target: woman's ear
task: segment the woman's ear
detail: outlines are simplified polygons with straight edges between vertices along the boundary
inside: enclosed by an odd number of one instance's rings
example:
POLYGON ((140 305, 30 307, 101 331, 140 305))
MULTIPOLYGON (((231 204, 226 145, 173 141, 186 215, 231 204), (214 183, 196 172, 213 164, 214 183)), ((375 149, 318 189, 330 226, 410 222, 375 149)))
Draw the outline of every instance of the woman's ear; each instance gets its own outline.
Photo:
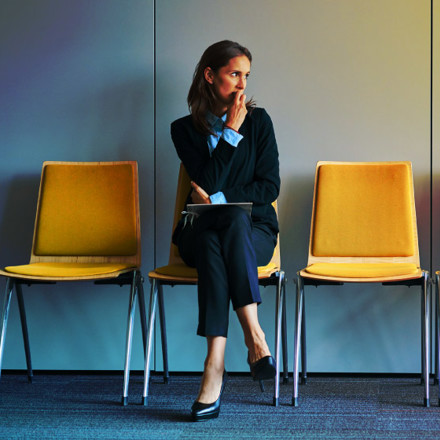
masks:
POLYGON ((208 68, 205 68, 204 73, 205 80, 210 84, 213 84, 214 80, 214 73, 210 67, 206 67, 208 68))

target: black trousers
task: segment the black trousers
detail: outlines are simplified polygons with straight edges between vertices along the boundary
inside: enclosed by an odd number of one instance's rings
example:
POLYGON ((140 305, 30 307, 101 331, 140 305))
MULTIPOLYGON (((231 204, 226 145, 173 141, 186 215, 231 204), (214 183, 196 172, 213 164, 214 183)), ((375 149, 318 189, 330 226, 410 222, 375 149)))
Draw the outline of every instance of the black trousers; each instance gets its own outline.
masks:
POLYGON ((252 303, 261 303, 258 281, 258 275, 257 266, 267 265, 271 259, 276 243, 276 235, 257 225, 253 225, 251 218, 242 208, 234 206, 226 206, 207 211, 194 220, 192 224, 188 221, 175 240, 178 246, 181 257, 187 265, 198 268, 198 289, 199 321, 197 333, 202 336, 227 336, 230 300, 234 310, 252 303))

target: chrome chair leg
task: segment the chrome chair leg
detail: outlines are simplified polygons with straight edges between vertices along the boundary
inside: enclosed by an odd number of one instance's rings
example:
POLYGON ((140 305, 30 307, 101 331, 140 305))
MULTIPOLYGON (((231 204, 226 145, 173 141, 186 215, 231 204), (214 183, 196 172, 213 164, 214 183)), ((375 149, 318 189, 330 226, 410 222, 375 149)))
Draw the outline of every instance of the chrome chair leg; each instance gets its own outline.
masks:
POLYGON ((428 286, 428 276, 427 272, 423 272, 424 277, 423 282, 422 288, 424 308, 423 320, 424 326, 423 334, 424 352, 423 372, 425 389, 424 406, 429 407, 430 406, 429 395, 429 370, 430 348, 430 292, 428 286))
POLYGON ((143 400, 142 402, 145 407, 148 402, 148 393, 149 387, 151 355, 153 339, 153 333, 156 310, 156 308, 158 293, 157 281, 153 279, 151 282, 151 286, 149 308, 148 330, 147 337, 147 351, 145 359, 144 368, 144 379, 143 400))
POLYGON ((17 282, 15 282, 15 286, 19 308, 21 324, 24 344, 28 377, 28 381, 32 384, 33 374, 30 350, 27 322, 24 303, 22 290, 21 285, 17 282))
POLYGON ((163 287, 160 282, 158 285, 158 304, 160 325, 161 335, 162 351, 163 361, 163 380, 166 385, 169 381, 168 356, 166 325, 163 294, 163 287))
POLYGON ((284 293, 283 289, 284 279, 284 272, 280 271, 278 274, 278 278, 276 299, 275 330, 275 349, 276 371, 274 389, 274 393, 273 402, 274 406, 279 406, 279 393, 280 371, 280 350, 281 330, 281 326, 283 307, 283 299, 284 293))
POLYGON ((302 302, 302 308, 301 331, 301 384, 305 385, 307 382, 307 360, 306 337, 306 312, 305 295, 303 295, 302 302))
POLYGON ((286 284, 287 280, 284 276, 284 281, 282 287, 283 291, 282 312, 282 343, 283 365, 283 384, 287 384, 289 379, 288 378, 288 355, 287 332, 287 326, 286 307, 287 309, 286 302, 286 284))
POLYGON ((439 351, 439 305, 438 290, 439 276, 437 274, 432 280, 431 288, 434 290, 434 311, 433 313, 435 317, 434 334, 434 350, 435 356, 434 354, 435 359, 434 366, 434 384, 437 385, 439 384, 439 355, 438 357, 439 351))
POLYGON ((436 322, 435 337, 436 341, 435 348, 435 354, 437 370, 436 371, 437 378, 437 382, 439 389, 439 397, 438 402, 440 407, 440 380, 438 376, 440 367, 440 280, 440 276, 436 274, 435 277, 436 282, 435 285, 435 292, 434 290, 435 299, 436 311, 435 309, 436 317, 436 322))
MULTIPOLYGON (((420 313, 420 323, 421 329, 420 334, 421 354, 420 365, 421 363, 420 384, 424 386, 425 378, 424 372, 425 370, 425 327, 425 294, 422 283, 422 287, 420 299, 420 308, 421 306, 420 313)), ((423 284, 423 279, 422 282, 423 284)))
POLYGON ((122 405, 127 405, 128 401, 128 394, 129 376, 130 372, 129 368, 130 364, 132 343, 133 329, 135 310, 137 292, 136 283, 137 272, 135 270, 133 273, 133 280, 131 286, 130 298, 129 303, 128 319, 127 326, 126 349, 126 353, 124 371, 124 379, 123 388, 122 405))
POLYGON ((303 305, 304 285, 302 277, 298 273, 296 281, 295 279, 297 289, 296 290, 296 322, 295 326, 294 347, 294 355, 293 388, 292 405, 296 407, 298 404, 298 390, 299 368, 299 357, 301 334, 302 310, 303 305))
POLYGON ((143 286, 144 279, 139 273, 138 275, 137 286, 139 306, 141 323, 144 356, 145 358, 146 352, 146 338, 147 330, 146 317, 145 298, 143 286))
POLYGON ((1 376, 1 369, 4 349, 4 345, 7 327, 8 317, 9 313, 12 294, 14 283, 12 279, 8 277, 6 284, 5 298, 4 301, 2 319, 2 324, 0 338, 0 378, 1 376))

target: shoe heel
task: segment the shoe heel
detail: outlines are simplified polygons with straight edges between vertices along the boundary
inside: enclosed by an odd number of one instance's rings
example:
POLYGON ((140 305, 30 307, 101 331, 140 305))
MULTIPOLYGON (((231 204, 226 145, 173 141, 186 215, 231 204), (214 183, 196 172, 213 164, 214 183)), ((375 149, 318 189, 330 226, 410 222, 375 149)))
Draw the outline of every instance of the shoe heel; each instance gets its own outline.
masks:
POLYGON ((262 393, 265 391, 263 380, 259 380, 260 389, 262 393))

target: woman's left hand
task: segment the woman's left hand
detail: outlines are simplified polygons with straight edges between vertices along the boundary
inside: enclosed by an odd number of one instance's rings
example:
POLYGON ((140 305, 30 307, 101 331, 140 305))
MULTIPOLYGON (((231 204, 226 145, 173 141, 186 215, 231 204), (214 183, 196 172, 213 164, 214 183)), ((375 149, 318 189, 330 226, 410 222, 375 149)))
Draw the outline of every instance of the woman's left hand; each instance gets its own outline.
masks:
POLYGON ((208 194, 199 186, 195 183, 196 182, 191 181, 191 185, 193 189, 191 196, 193 203, 200 204, 211 204, 211 201, 208 194))

